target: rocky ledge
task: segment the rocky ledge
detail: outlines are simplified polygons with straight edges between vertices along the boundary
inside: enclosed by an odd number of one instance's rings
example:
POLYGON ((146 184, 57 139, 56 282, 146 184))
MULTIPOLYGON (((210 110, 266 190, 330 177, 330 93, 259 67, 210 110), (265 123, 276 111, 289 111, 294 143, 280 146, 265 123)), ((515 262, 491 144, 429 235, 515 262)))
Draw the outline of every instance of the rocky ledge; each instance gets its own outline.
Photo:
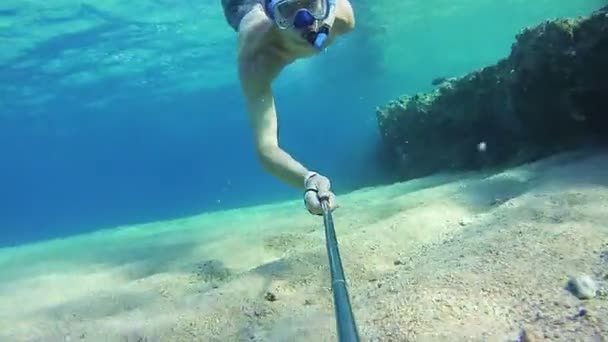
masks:
POLYGON ((376 115, 382 139, 381 145, 383 160, 402 180, 450 170, 469 170, 485 167, 507 166, 529 161, 584 144, 608 141, 608 17, 608 5, 586 17, 552 20, 524 30, 517 35, 509 56, 492 65, 458 78, 433 80, 437 87, 431 92, 402 97, 377 110, 376 115))

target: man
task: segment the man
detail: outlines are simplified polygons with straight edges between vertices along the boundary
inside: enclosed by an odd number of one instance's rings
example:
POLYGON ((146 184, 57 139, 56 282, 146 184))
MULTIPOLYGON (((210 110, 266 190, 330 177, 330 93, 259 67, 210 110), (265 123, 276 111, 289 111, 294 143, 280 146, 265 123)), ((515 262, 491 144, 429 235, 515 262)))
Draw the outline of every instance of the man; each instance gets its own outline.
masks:
POLYGON ((328 46, 336 37, 352 30, 355 23, 353 10, 348 0, 221 0, 227 22, 238 34, 238 73, 247 109, 254 134, 256 152, 263 167, 274 176, 291 185, 304 190, 304 202, 310 213, 318 215, 322 214, 321 200, 327 200, 329 209, 333 211, 336 207, 335 195, 331 191, 329 178, 309 170, 279 147, 277 132, 277 117, 271 84, 284 67, 301 58, 312 56, 328 46))

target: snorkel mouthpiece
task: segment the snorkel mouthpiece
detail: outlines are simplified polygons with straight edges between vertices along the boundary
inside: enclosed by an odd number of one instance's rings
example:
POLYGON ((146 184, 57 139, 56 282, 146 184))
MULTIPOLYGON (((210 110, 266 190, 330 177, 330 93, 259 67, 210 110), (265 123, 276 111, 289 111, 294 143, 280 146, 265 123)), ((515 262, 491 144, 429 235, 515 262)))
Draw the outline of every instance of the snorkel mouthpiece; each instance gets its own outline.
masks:
POLYGON ((305 9, 299 9, 294 18, 294 27, 298 29, 302 29, 310 26, 314 24, 315 20, 314 16, 307 10, 305 9))
MULTIPOLYGON (((318 31, 311 29, 305 33, 305 37, 307 41, 317 49, 321 49, 329 33, 330 25, 324 24, 318 31)), ((296 14, 294 18, 294 27, 298 29, 303 29, 310 28, 315 23, 316 19, 307 9, 300 9, 296 14)))
POLYGON ((326 17, 323 24, 319 30, 313 33, 309 33, 307 39, 316 49, 321 50, 323 46, 329 35, 329 33, 334 23, 335 17, 336 0, 326 0, 328 8, 326 17))
POLYGON ((312 45, 319 50, 322 49, 323 45, 327 38, 329 34, 330 26, 326 24, 325 24, 317 31, 312 30, 308 32, 306 36, 306 40, 312 45))

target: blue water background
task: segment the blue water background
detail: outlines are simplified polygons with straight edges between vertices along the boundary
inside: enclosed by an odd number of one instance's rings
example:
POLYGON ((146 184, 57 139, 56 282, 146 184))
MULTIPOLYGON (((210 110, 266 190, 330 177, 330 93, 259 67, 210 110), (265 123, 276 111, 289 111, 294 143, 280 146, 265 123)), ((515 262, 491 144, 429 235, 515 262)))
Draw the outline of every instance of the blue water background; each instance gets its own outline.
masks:
MULTIPOLYGON (((135 87, 127 76, 116 75, 82 85, 67 86, 57 80, 62 76, 44 69, 45 62, 56 57, 62 51, 98 43, 105 33, 114 32, 112 39, 103 42, 109 47, 129 48, 133 41, 123 29, 130 24, 108 15, 103 24, 95 29, 54 37, 20 53, 18 57, 0 60, 0 246, 4 246, 63 236, 126 224, 154 221, 211 211, 299 198, 300 193, 265 173, 254 158, 251 135, 236 79, 232 78, 215 87, 179 90, 179 76, 170 80, 177 89, 164 97, 155 90, 156 85, 166 87, 167 78, 150 67, 146 72, 147 87, 135 87), (43 107, 26 94, 30 87, 36 87, 36 99, 48 94, 43 107), (104 99, 105 106, 90 105, 104 99), (22 96, 12 96, 16 88, 22 96)), ((418 19, 409 21, 398 28, 400 14, 386 9, 373 12, 366 1, 354 0, 358 29, 322 55, 287 69, 275 86, 279 118, 281 146, 304 164, 329 176, 339 194, 361 187, 390 181, 377 165, 375 149, 378 138, 374 109, 401 94, 429 90, 434 77, 459 75, 494 62, 508 54, 516 33, 525 26, 535 24, 547 18, 587 14, 603 5, 604 1, 579 0, 556 5, 556 1, 523 2, 471 1, 468 9, 444 14, 439 6, 450 2, 432 1, 416 6, 418 19)), ((218 67, 234 69, 235 41, 225 40, 208 48, 222 51, 213 58, 194 58, 179 66, 181 71, 218 67)), ((216 16, 214 30, 230 31, 223 21, 218 1, 216 12, 203 15, 216 16)), ((0 16, 20 16, 20 9, 0 8, 0 16)), ((0 50, 7 47, 10 32, 0 32, 0 50)), ((50 25, 52 20, 41 16, 38 25, 50 25)), ((185 7, 187 2, 167 4, 168 8, 185 7)), ((96 68, 94 64, 83 64, 73 68, 96 68)))

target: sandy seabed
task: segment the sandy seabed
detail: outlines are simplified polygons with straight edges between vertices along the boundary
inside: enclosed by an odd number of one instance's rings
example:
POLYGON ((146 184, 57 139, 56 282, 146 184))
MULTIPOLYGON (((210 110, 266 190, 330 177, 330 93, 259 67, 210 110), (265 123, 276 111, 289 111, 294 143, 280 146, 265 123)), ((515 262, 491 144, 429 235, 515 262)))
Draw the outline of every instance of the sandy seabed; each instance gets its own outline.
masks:
MULTIPOLYGON (((388 186, 369 188, 339 196, 340 208, 333 214, 355 315, 362 341, 517 341, 524 330, 529 341, 608 341, 608 152, 596 151, 564 154, 506 171, 434 176, 388 186), (588 274, 598 285, 597 297, 581 301, 565 288, 568 278, 588 274)), ((337 341, 322 219, 307 213, 299 201, 199 215, 171 221, 118 228, 75 237, 0 250, 0 341, 337 341)))

